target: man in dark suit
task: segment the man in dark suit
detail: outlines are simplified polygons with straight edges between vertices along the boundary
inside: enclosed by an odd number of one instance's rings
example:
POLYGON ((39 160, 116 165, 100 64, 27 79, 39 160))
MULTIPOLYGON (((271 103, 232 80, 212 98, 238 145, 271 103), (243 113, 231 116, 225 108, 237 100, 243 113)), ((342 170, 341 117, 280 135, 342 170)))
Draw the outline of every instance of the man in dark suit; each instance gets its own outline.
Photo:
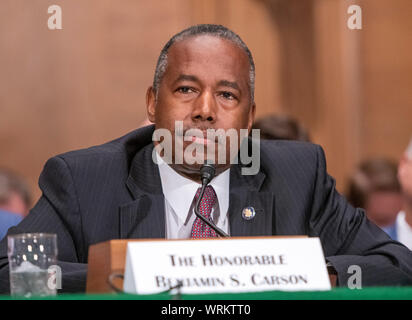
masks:
MULTIPOLYGON (((154 163, 154 158, 161 155, 154 153, 153 133, 155 129, 169 129, 174 137, 175 121, 182 121, 184 133, 195 127, 203 132, 207 129, 250 129, 254 120, 255 106, 253 95, 254 85, 254 66, 251 54, 239 37, 223 26, 201 25, 185 30, 171 39, 162 51, 156 68, 154 84, 147 91, 147 107, 149 118, 155 125, 142 128, 107 144, 57 156, 47 161, 39 181, 43 194, 27 218, 9 232, 50 232, 58 234, 59 262, 63 272, 63 292, 82 291, 85 287, 88 249, 90 245, 111 239, 126 238, 165 238, 214 236, 213 231, 202 226, 193 214, 193 198, 200 179, 199 172, 200 164, 178 163, 167 165, 154 163), (184 194, 182 198, 190 198, 185 207, 172 196, 175 188, 182 188, 180 180, 191 194, 184 194)), ((412 254, 407 248, 392 240, 376 226, 367 220, 362 210, 351 207, 335 189, 334 180, 327 174, 324 155, 321 147, 307 143, 280 141, 262 141, 260 145, 260 171, 254 175, 242 175, 242 164, 221 163, 216 165, 217 175, 207 196, 212 210, 211 218, 232 236, 297 235, 315 236, 320 238, 326 258, 336 271, 339 285, 346 286, 349 266, 358 265, 362 271, 362 285, 412 285, 412 254), (242 216, 242 208, 253 207, 256 214, 251 220, 242 216)), ((0 292, 8 292, 7 244, 4 240, 0 245, 0 292)), ((215 142, 204 137, 184 142, 185 149, 190 141, 205 146, 215 142)))

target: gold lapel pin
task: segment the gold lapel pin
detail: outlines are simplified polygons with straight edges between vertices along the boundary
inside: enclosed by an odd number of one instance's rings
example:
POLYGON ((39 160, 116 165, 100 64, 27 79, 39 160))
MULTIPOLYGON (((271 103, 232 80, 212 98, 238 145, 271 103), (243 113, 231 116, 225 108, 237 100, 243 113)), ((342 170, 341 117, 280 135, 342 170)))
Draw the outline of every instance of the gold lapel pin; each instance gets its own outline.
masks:
POLYGON ((247 207, 242 210, 242 218, 246 220, 250 220, 254 218, 256 214, 256 212, 254 208, 252 207, 247 207))

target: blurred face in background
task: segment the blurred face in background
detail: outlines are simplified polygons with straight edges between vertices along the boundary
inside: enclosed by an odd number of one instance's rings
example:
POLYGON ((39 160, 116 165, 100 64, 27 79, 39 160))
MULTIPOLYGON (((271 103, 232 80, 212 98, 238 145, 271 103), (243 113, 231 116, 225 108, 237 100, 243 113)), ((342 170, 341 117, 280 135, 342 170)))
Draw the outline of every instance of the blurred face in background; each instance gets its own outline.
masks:
POLYGON ((412 204, 412 159, 409 158, 405 155, 401 160, 399 165, 398 172, 398 178, 401 185, 401 188, 406 201, 408 201, 412 204))
POLYGON ((26 216, 28 213, 30 208, 31 198, 30 191, 28 186, 24 179, 15 173, 8 170, 2 168, 0 171, 0 209, 5 211, 23 216, 26 216))
POLYGON ((402 210, 403 203, 400 184, 398 180, 398 164, 389 159, 377 157, 368 159, 359 164, 355 172, 351 178, 348 187, 348 199, 354 206, 364 208, 369 219, 382 228, 390 227, 395 223, 398 213, 402 210))
POLYGON ((27 216, 29 209, 24 200, 17 192, 12 191, 8 194, 7 198, 0 201, 0 209, 23 216, 27 216))
POLYGON ((368 218, 376 224, 381 227, 386 227, 392 225, 396 220, 397 215, 402 208, 402 196, 399 192, 389 191, 373 191, 368 195, 365 208, 368 218))

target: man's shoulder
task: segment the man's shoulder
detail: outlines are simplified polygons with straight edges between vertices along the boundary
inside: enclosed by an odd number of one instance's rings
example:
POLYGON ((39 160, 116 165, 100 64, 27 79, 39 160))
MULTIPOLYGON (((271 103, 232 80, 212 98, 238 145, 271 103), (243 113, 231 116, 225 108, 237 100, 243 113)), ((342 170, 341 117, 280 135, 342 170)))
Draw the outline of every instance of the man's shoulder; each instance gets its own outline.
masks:
POLYGON ((152 140, 153 126, 147 126, 130 132, 125 135, 113 140, 100 145, 92 146, 87 148, 71 151, 57 155, 56 157, 64 159, 66 162, 81 161, 86 161, 90 159, 96 159, 123 158, 129 161, 133 158, 137 151, 151 143, 152 140))
POLYGON ((103 144, 84 149, 72 151, 57 155, 51 158, 46 162, 39 179, 39 185, 51 184, 56 185, 72 181, 76 181, 82 183, 85 181, 102 181, 103 177, 106 179, 112 179, 112 185, 115 181, 119 181, 128 175, 128 171, 135 156, 142 150, 144 150, 152 145, 153 126, 147 126, 131 132, 119 138, 103 144))
POLYGON ((296 175, 302 178, 302 174, 309 178, 313 177, 317 171, 320 165, 324 165, 325 163, 323 149, 318 145, 307 142, 284 140, 261 140, 261 170, 268 174, 279 174, 285 176, 296 175))
POLYGON ((287 140, 261 140, 261 147, 262 155, 271 158, 276 158, 277 160, 281 160, 304 159, 309 160, 313 159, 316 160, 318 156, 319 152, 323 153, 323 149, 318 145, 308 142, 297 141, 287 140))

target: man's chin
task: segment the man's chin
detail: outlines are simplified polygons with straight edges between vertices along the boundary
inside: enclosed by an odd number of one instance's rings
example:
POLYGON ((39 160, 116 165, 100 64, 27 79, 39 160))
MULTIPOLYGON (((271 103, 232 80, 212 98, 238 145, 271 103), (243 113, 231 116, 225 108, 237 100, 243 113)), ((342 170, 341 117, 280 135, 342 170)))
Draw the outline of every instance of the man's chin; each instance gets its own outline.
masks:
MULTIPOLYGON (((182 163, 184 164, 171 164, 171 166, 175 171, 184 176, 196 181, 200 181, 200 170, 203 165, 203 164, 196 163, 192 164, 182 163)), ((217 164, 219 165, 215 165, 216 169, 216 174, 218 174, 230 167, 230 164, 217 164)))

